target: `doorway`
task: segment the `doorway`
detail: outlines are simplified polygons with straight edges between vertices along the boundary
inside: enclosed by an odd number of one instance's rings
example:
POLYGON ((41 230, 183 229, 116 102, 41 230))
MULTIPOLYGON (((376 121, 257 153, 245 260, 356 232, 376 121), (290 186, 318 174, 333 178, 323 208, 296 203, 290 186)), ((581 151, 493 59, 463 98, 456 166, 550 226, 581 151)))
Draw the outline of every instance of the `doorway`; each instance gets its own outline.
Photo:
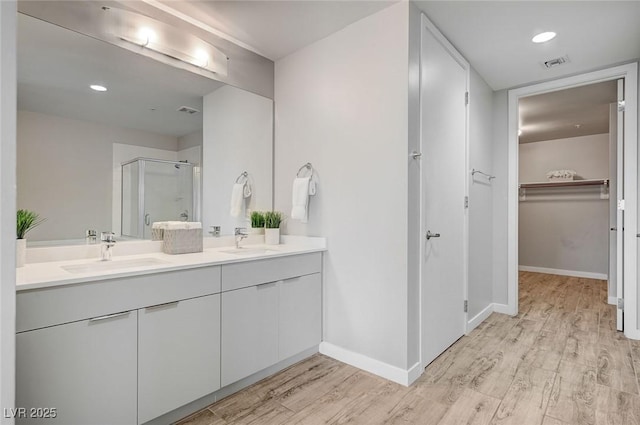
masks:
POLYGON ((518 109, 519 102, 526 97, 603 82, 620 79, 624 80, 624 87, 622 91, 625 101, 625 118, 622 129, 622 133, 627 141, 622 152, 624 170, 621 181, 624 185, 622 192, 625 224, 622 232, 618 231, 623 241, 623 253, 616 249, 616 253, 623 260, 622 287, 625 300, 625 335, 631 338, 639 338, 637 311, 637 221, 637 90, 637 64, 633 63, 577 76, 565 78, 509 91, 509 129, 508 224, 507 244, 508 250, 508 305, 509 313, 518 314, 518 271, 520 248, 518 239, 519 227, 518 223, 521 193, 519 189, 519 176, 518 109))
MULTIPOLYGON (((618 86, 623 84, 623 80, 609 80, 600 82, 523 97, 518 101, 519 117, 519 210, 518 231, 520 285, 519 311, 522 315, 532 306, 554 305, 564 311, 572 312, 577 309, 600 309, 602 303, 616 304, 617 246, 618 215, 617 210, 618 189, 623 189, 618 183, 618 144, 622 145, 621 132, 617 132, 618 116, 618 86), (538 289, 532 281, 543 286, 538 289)), ((616 317, 615 308, 606 310, 610 316, 616 317)))

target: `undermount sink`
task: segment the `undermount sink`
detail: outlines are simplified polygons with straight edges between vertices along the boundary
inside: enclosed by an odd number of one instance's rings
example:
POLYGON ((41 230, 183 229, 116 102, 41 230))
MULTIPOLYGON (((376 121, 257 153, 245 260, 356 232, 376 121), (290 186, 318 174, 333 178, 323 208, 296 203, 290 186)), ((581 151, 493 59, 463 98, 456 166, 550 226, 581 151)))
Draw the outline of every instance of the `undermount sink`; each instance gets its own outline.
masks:
POLYGON ((274 253, 279 251, 267 248, 247 248, 239 247, 241 248, 236 248, 228 250, 223 250, 219 252, 226 253, 236 255, 260 255, 274 253))
POLYGON ((128 260, 98 261, 89 263, 61 266, 62 269, 71 273, 83 273, 107 271, 156 265, 169 264, 165 261, 151 257, 146 257, 144 258, 140 258, 128 260))

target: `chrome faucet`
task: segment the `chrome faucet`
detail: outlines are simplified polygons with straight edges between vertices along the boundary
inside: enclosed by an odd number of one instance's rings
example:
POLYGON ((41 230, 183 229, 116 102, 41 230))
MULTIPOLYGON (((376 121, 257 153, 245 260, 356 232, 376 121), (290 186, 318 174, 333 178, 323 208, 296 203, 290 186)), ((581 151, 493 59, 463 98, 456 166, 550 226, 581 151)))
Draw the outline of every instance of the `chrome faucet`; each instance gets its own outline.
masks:
POLYGON ((236 249, 240 248, 239 244, 241 240, 242 240, 248 237, 247 233, 246 228, 240 228, 238 227, 234 229, 234 232, 236 249))
POLYGON ((111 232, 101 232, 101 261, 110 261, 112 258, 112 249, 115 245, 116 241, 115 240, 115 233, 111 232))
POLYGON ((87 244, 96 244, 97 240, 97 232, 96 230, 88 229, 85 233, 85 239, 87 244))

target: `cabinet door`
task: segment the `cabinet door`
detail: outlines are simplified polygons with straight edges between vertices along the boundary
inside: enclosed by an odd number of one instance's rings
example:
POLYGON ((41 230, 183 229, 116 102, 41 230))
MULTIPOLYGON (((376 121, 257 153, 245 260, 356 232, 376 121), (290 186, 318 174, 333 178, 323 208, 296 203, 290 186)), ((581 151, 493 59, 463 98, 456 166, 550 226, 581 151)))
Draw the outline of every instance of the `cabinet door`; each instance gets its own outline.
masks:
POLYGON ((278 287, 276 283, 270 283, 222 293, 222 387, 239 380, 276 363, 278 359, 278 287))
POLYGON ((132 311, 119 314, 19 333, 16 337, 16 366, 17 380, 16 406, 26 408, 25 417, 17 420, 17 424, 54 424, 73 425, 102 424, 108 425, 121 424, 135 424, 137 403, 136 382, 137 311, 132 311), (46 408, 55 409, 56 418, 36 417, 46 413, 46 408))
POLYGON ((280 290, 279 309, 279 360, 283 360, 312 347, 317 346, 321 341, 321 274, 313 274, 282 281, 279 286, 280 290))
POLYGON ((215 391, 220 388, 220 295, 216 294, 147 308, 139 310, 139 348, 138 375, 139 379, 138 396, 139 403, 138 422, 143 423, 175 409, 215 391))

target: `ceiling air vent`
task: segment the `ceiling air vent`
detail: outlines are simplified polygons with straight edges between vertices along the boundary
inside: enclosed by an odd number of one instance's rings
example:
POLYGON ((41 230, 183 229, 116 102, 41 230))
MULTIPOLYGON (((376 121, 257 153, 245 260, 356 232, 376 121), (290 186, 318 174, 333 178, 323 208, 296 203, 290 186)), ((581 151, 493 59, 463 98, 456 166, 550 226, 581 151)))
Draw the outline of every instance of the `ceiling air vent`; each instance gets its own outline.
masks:
POLYGON ((544 67, 549 68, 553 68, 564 64, 569 62, 569 59, 567 55, 560 57, 548 60, 543 63, 544 67))
POLYGON ((199 110, 186 106, 182 106, 176 111, 183 112, 184 112, 190 115, 195 114, 200 112, 199 110))

